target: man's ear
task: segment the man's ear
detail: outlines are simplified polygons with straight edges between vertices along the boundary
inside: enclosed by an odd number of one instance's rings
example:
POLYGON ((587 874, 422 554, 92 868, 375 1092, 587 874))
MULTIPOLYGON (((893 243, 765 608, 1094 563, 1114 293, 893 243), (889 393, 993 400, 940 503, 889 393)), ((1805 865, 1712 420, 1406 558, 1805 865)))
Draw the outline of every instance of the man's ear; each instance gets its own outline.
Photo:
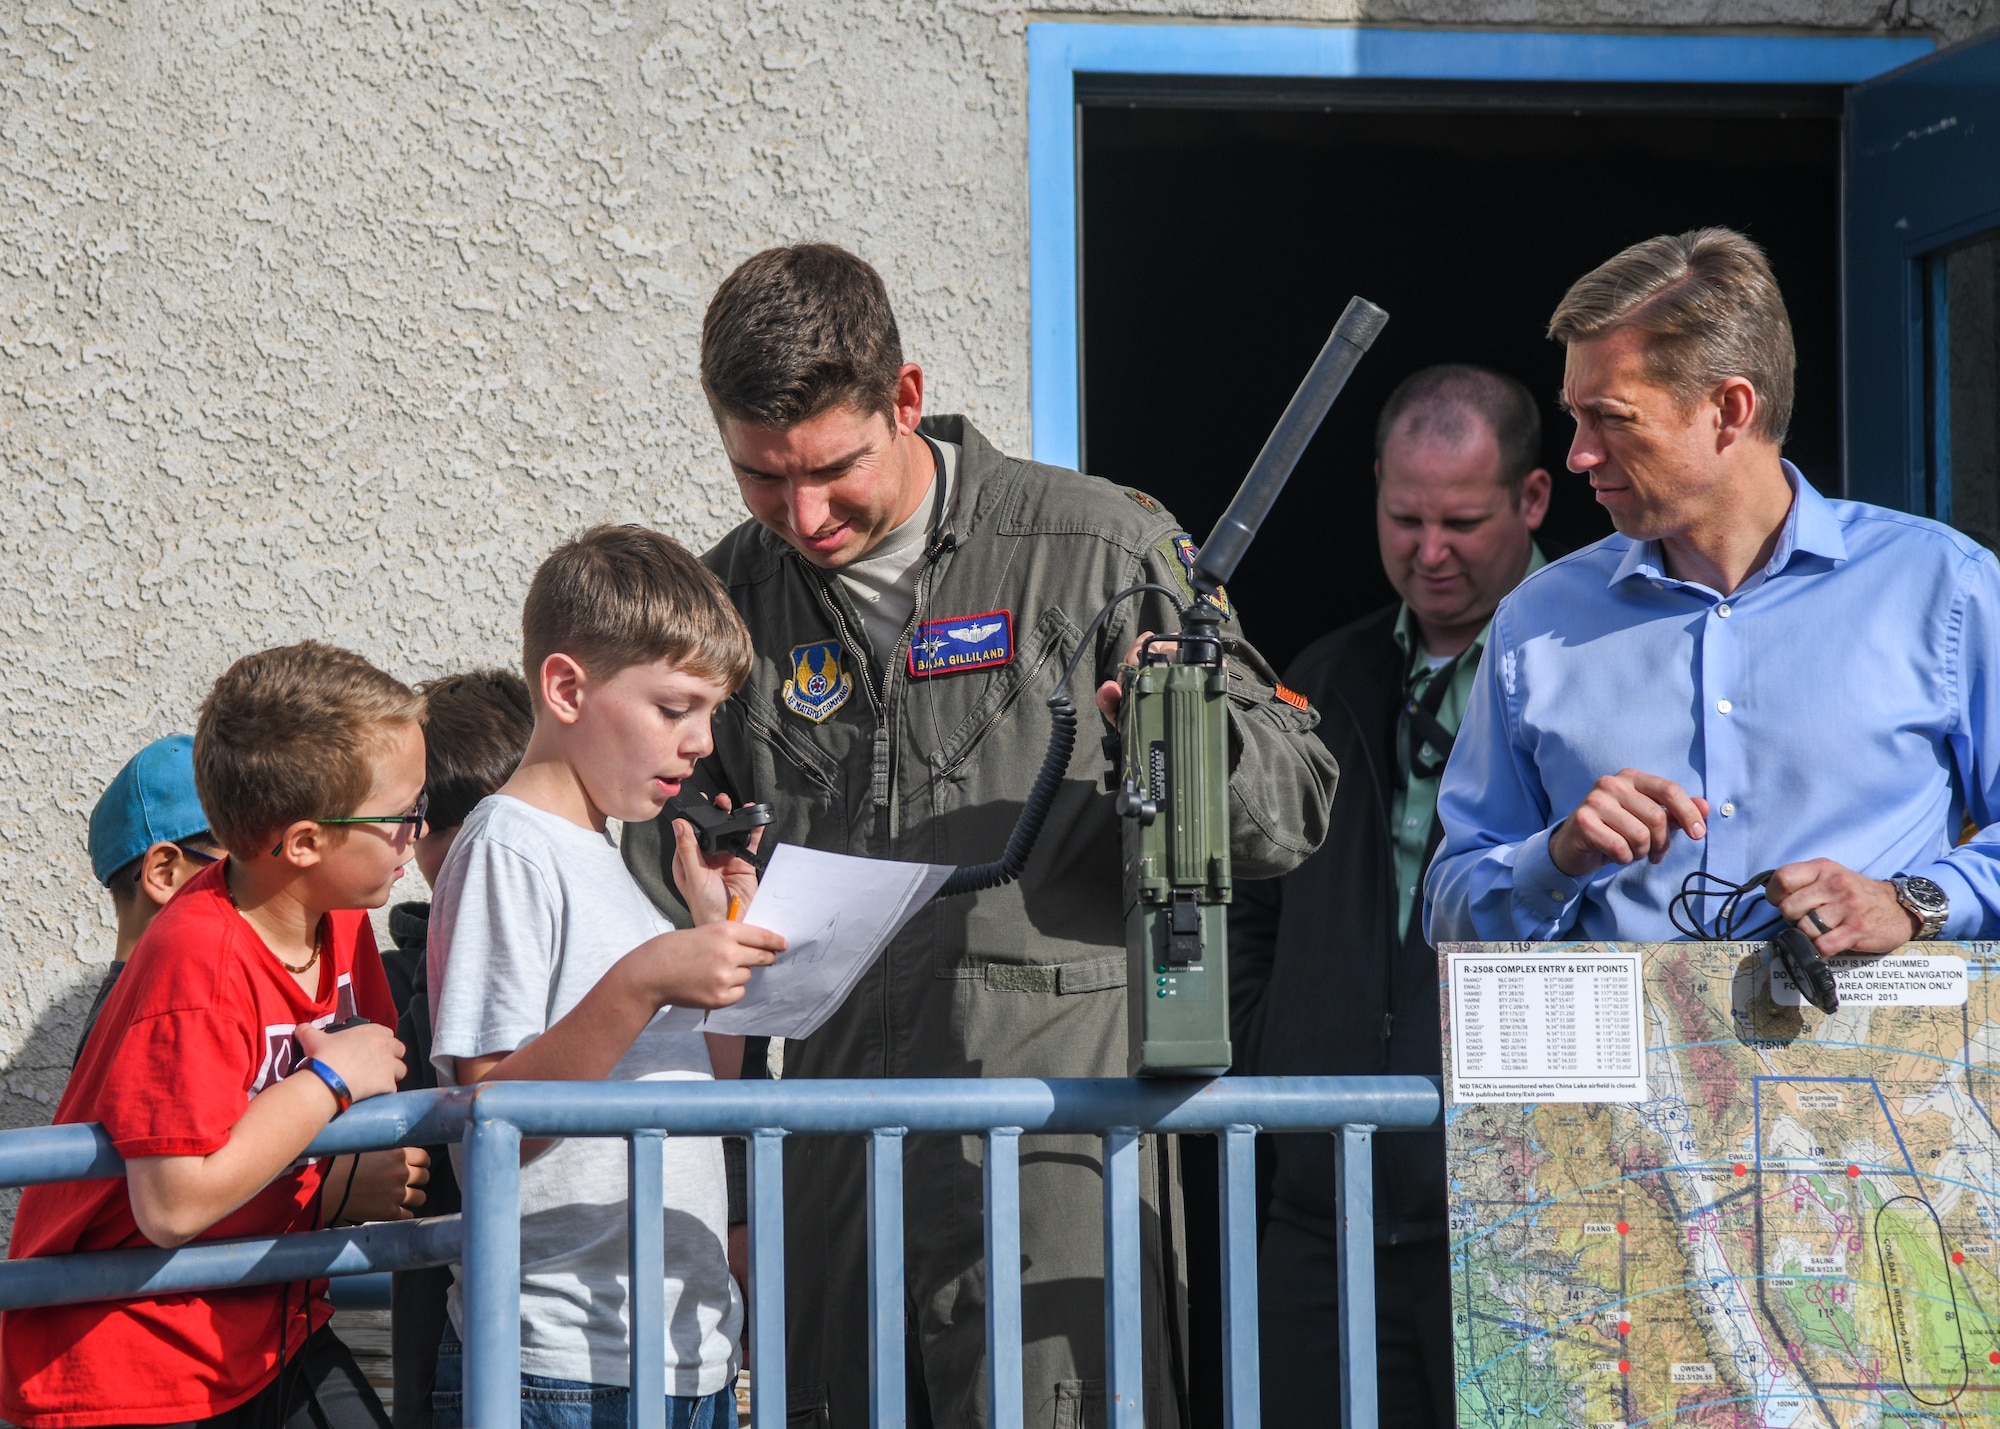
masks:
POLYGON ((1750 436, 1761 409, 1761 400, 1754 387, 1746 378, 1734 376, 1724 379, 1712 396, 1718 410, 1717 450, 1721 451, 1750 436))
POLYGON ((899 436, 915 432, 923 416, 923 376, 920 366, 909 362, 899 369, 895 393, 895 422, 899 436))
POLYGON ((1537 467, 1523 479, 1517 494, 1517 507, 1528 530, 1539 530, 1545 519, 1552 495, 1552 478, 1546 469, 1537 467))
POLYGON ((539 672, 537 694, 541 702, 560 723, 573 724, 578 719, 588 677, 581 663, 571 656, 558 652, 544 658, 539 672))

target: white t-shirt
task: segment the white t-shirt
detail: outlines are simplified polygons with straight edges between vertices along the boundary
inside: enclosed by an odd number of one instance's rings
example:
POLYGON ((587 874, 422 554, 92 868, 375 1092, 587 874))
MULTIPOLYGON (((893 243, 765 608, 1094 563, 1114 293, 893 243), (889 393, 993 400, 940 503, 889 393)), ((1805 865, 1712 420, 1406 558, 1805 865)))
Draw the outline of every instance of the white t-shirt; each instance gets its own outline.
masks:
MULTIPOLYGON (((454 1084, 455 1058, 516 1051, 561 1019, 620 957, 670 926, 633 880, 610 838, 509 797, 494 795, 469 815, 440 872, 429 927, 428 972, 433 1012, 433 1060, 443 1084, 454 1084)), ((522 1369, 528 1373, 602 1384, 628 1385, 627 1143, 620 1139, 568 1138, 524 1166, 521 1175, 522 1369)), ((682 1396, 710 1395, 732 1383, 743 1308, 725 1256, 726 1193, 721 1142, 714 1138, 668 1138, 665 1143, 666 1341, 667 1391, 682 1396)), ((697 1009, 662 1009, 615 1067, 611 1079, 709 1079, 712 1069, 697 1009)), ((448 1313, 462 1336, 461 1291, 456 1267, 448 1313)))
MULTIPOLYGON (((887 663, 914 611, 917 585, 938 502, 937 493, 928 489, 913 512, 864 557, 841 569, 839 573, 860 617, 878 665, 887 663)), ((942 480, 946 507, 960 452, 958 444, 938 442, 943 458, 942 480)))

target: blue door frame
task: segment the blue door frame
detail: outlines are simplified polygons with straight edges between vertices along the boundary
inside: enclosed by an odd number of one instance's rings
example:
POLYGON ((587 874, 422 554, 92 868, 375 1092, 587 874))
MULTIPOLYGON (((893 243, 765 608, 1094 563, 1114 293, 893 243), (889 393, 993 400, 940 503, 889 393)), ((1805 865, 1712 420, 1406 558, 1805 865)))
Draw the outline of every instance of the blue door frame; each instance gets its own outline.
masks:
POLYGON ((1930 38, 1903 36, 1820 36, 1648 35, 1501 31, 1404 30, 1235 24, 1195 25, 1045 22, 1027 26, 1029 77, 1029 154, 1033 450, 1038 460, 1072 468, 1078 464, 1080 420, 1079 237, 1076 76, 1087 73, 1300 78, 1378 78, 1443 81, 1858 84, 1933 53, 1930 38))
POLYGON ((1949 436, 1933 432, 1944 412, 1927 387, 1926 360, 1944 325, 1926 331, 1926 258, 2000 225, 2000 39, 1989 37, 1944 51, 1902 72, 1856 88, 1848 97, 1844 160, 1845 440, 1849 496, 1920 513, 1949 517, 1948 494, 1941 509, 1927 509, 1932 448, 1948 464, 1949 436))

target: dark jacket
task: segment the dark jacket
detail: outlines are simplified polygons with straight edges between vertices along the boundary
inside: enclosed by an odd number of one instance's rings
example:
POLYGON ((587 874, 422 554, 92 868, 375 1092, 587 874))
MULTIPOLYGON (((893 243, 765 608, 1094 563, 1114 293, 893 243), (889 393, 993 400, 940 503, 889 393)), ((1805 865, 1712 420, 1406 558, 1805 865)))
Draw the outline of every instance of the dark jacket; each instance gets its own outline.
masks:
MULTIPOLYGON (((1399 606, 1392 605, 1316 641, 1298 657, 1283 679, 1320 713, 1318 733, 1344 773, 1326 839, 1318 851, 1283 879, 1239 882, 1230 922, 1233 1027, 1239 1072, 1271 1075, 1441 1073, 1437 959, 1422 937, 1420 914, 1400 930, 1390 820, 1396 781, 1394 743, 1406 658, 1392 636, 1399 606)), ((1446 1188, 1442 1129, 1381 1134, 1374 1141, 1377 1243, 1399 1244, 1442 1237, 1446 1229, 1446 1188)), ((1272 1213, 1310 1222, 1337 1222, 1335 1149, 1331 1136, 1276 1137, 1272 1213)), ((1427 859, 1440 841, 1435 819, 1427 837, 1427 859)))

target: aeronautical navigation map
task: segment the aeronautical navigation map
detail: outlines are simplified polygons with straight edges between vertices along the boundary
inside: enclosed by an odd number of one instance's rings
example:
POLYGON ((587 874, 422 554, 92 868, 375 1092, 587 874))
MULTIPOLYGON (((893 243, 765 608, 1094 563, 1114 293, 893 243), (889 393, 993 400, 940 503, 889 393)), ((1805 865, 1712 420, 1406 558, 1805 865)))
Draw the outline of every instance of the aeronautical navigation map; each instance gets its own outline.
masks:
POLYGON ((1475 944, 1441 949, 1458 1416, 1463 1429, 1627 1429, 1672 1423, 1722 1429, 2000 1426, 2000 1009, 1995 996, 2000 944, 1913 944, 1887 960, 1835 960, 1842 1005, 1831 1016, 1806 1003, 1753 943, 1475 944))

